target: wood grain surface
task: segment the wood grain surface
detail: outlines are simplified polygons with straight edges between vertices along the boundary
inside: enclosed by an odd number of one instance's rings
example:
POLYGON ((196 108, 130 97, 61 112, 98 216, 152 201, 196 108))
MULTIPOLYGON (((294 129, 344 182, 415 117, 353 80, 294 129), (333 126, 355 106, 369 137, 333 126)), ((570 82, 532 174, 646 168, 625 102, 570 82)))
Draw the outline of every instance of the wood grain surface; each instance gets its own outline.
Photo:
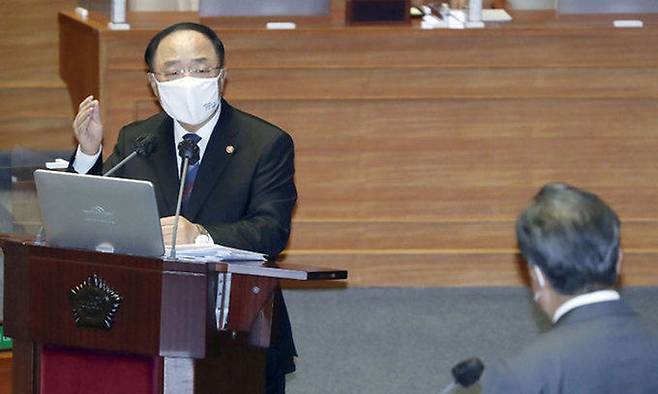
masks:
POLYGON ((72 10, 78 2, 74 0, 3 0, 0 4, 0 53, 2 57, 0 64, 0 150, 6 151, 16 147, 46 150, 56 150, 68 147, 72 144, 70 137, 71 111, 68 92, 64 83, 59 77, 59 56, 57 12, 63 9, 72 10))

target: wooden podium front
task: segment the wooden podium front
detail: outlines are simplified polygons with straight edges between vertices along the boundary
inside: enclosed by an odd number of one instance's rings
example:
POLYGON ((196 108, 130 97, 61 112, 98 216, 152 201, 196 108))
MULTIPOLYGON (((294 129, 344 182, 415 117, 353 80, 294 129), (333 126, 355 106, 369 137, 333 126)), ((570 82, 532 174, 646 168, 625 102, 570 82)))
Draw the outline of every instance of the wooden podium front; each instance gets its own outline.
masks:
POLYGON ((280 278, 305 280, 320 279, 346 279, 347 271, 293 267, 281 267, 268 263, 239 262, 194 263, 60 248, 38 245, 29 240, 3 235, 0 243, 5 255, 4 315, 6 334, 14 339, 14 393, 26 394, 127 393, 141 394, 176 393, 258 393, 263 391, 265 355, 270 339, 274 295, 280 278))

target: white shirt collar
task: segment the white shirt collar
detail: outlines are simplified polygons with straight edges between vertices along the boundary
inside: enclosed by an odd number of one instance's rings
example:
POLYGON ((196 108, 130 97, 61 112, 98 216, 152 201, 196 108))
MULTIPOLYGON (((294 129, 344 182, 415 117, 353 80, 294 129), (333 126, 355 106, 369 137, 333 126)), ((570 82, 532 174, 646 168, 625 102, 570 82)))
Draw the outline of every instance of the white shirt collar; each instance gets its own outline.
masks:
MULTIPOLYGON (((217 111, 207 123, 195 132, 201 139, 198 144, 200 153, 200 163, 203 158, 206 148, 214 129, 219 119, 221 111, 221 97, 220 100, 220 105, 217 111)), ((183 139, 183 136, 189 132, 182 127, 178 121, 174 120, 174 141, 176 148, 183 139)), ((176 153, 178 168, 180 169, 183 160, 176 153)))
POLYGON ((614 290, 600 290, 574 297, 562 304, 555 312, 552 319, 554 324, 564 315, 568 312, 576 308, 587 305, 596 303, 620 300, 620 296, 618 292, 614 290))

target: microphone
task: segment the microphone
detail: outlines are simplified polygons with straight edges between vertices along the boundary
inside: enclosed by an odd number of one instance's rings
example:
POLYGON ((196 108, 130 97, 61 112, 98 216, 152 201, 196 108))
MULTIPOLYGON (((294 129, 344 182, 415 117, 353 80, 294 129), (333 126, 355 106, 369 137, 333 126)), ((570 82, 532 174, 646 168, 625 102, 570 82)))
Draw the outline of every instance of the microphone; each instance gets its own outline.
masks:
POLYGON ((105 178, 111 175, 126 164, 129 161, 133 158, 138 155, 143 157, 147 157, 154 151, 156 147, 155 136, 151 135, 142 135, 135 140, 133 147, 133 152, 125 158, 103 175, 105 178))
POLYGON ((195 165, 199 161, 200 157, 200 151, 197 143, 187 139, 183 139, 178 145, 179 156, 184 160, 187 159, 189 160, 189 165, 195 165))
POLYGON ((200 158, 199 148, 196 142, 184 138, 178 145, 178 150, 179 156, 183 159, 179 190, 177 201, 172 237, 171 248, 169 258, 174 260, 176 257, 176 249, 177 231, 179 220, 185 181, 189 166, 197 163, 200 158))
POLYGON ((466 388, 471 386, 477 382, 480 378, 484 369, 484 365, 479 358, 471 358, 460 362, 454 366, 451 370, 454 380, 454 381, 445 387, 440 393, 442 394, 446 394, 452 391, 459 386, 466 388))

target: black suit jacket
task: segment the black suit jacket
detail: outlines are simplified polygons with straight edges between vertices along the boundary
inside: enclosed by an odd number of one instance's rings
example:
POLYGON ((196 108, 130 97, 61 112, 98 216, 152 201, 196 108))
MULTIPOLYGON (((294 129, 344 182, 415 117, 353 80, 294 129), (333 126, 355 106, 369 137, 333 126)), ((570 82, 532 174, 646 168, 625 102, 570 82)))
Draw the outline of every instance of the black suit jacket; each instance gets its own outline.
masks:
POLYGON ((587 305, 575 309, 564 315, 552 329, 514 359, 493 366, 484 372, 482 384, 482 393, 529 394, 614 394, 627 393, 640 394, 658 393, 658 340, 643 324, 635 313, 622 300, 587 305))
MULTIPOLYGON (((256 117, 238 110, 223 100, 220 117, 207 145, 184 216, 192 222, 200 224, 209 231, 215 243, 259 252, 274 256, 284 250, 289 238, 292 212, 297 196, 294 180, 294 148, 292 139, 285 131, 256 117), (227 150, 230 145, 234 151, 227 150)), ((117 172, 114 176, 151 181, 154 186, 160 217, 174 216, 179 186, 179 176, 172 118, 162 112, 147 119, 130 124, 122 128, 112 154, 105 163, 99 159, 90 172, 97 174, 114 166, 133 151, 135 140, 142 135, 153 135, 157 144, 154 152, 147 158, 136 156, 117 172)), ((272 350, 278 353, 279 369, 285 372, 292 370, 292 357, 296 354, 289 321, 281 293, 277 292, 275 300, 275 313, 280 317, 274 321, 272 350)))

